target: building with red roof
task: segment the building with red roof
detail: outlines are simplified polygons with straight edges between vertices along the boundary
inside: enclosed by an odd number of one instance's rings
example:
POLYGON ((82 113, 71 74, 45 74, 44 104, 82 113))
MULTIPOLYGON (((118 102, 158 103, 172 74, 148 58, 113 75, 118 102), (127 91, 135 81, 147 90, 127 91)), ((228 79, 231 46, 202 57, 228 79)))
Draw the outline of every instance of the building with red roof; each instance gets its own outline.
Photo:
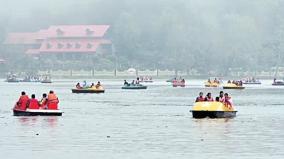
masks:
POLYGON ((111 51, 111 41, 106 38, 106 34, 109 28, 109 25, 54 25, 45 30, 40 30, 37 32, 13 33, 9 33, 4 43, 9 48, 14 48, 20 47, 25 54, 29 55, 44 56, 53 54, 54 55, 63 54, 67 56, 70 54, 90 54, 103 53, 111 51), (109 49, 99 49, 101 48, 107 48, 109 49), (100 52, 99 50, 104 50, 100 52))

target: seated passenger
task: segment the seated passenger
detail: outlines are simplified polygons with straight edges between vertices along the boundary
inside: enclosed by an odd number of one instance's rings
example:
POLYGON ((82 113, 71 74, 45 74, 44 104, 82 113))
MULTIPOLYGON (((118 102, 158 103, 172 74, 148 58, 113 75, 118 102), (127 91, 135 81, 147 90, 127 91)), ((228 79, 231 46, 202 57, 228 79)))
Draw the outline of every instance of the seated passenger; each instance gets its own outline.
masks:
POLYGON ((28 101, 29 101, 29 98, 24 91, 20 93, 22 94, 21 95, 17 103, 16 107, 21 110, 26 110, 28 101))
POLYGON ((216 102, 220 102, 220 98, 218 97, 216 97, 215 100, 216 102))
POLYGON ((81 88, 79 81, 76 85, 77 90, 78 89, 82 89, 82 86, 81 88))
POLYGON ((42 96, 42 98, 39 103, 40 104, 40 108, 43 109, 47 109, 48 108, 47 105, 47 95, 45 92, 42 96))
POLYGON ((97 90, 100 86, 101 86, 100 81, 98 81, 95 87, 96 87, 97 90))
POLYGON ((209 78, 207 82, 210 83, 211 83, 211 80, 209 78))
POLYGON ((228 93, 225 93, 224 98, 225 98, 224 101, 225 106, 230 107, 228 108, 232 108, 232 100, 230 96, 229 97, 228 93))
POLYGON ((231 82, 229 79, 227 83, 230 84, 231 82))
POLYGON ((54 110, 58 109, 58 105, 59 101, 55 93, 51 90, 48 95, 47 104, 48 109, 56 109, 54 110))
POLYGON ((90 88, 93 88, 95 86, 93 82, 90 86, 90 88))
POLYGON ((124 81, 124 85, 127 85, 128 87, 129 83, 125 80, 124 81))
POLYGON ((214 100, 211 95, 211 93, 207 93, 207 94, 204 101, 211 102, 215 101, 214 100))
POLYGON ((28 104, 28 108, 31 109, 39 109, 39 105, 40 106, 38 101, 39 100, 35 99, 35 94, 32 94, 31 97, 31 99, 29 99, 28 104))
POLYGON ((220 102, 224 102, 225 101, 224 92, 222 91, 220 91, 219 96, 220 97, 218 97, 220 102))
POLYGON ((203 96, 203 92, 200 92, 198 97, 196 98, 195 102, 203 102, 205 100, 203 96))
POLYGON ((135 85, 135 80, 134 80, 130 83, 133 85, 135 85))

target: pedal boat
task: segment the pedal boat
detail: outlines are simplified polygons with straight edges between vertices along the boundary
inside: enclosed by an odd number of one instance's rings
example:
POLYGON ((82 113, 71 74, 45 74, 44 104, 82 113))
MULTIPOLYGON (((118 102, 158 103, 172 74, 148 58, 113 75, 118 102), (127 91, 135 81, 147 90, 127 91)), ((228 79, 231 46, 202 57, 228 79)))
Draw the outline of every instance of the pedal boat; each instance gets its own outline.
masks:
POLYGON ((227 85, 226 83, 223 87, 223 89, 245 89, 245 87, 236 85, 237 84, 229 83, 227 85))
POLYGON ((78 88, 72 89, 72 93, 104 93, 105 91, 105 89, 101 86, 97 88, 96 87, 88 88, 78 88))
POLYGON ((233 106, 227 106, 224 104, 220 102, 196 102, 193 107, 192 110, 189 111, 193 113, 192 114, 193 118, 207 118, 205 117, 214 118, 231 118, 236 117, 236 115, 237 111, 235 110, 233 106))
POLYGON ((134 84, 136 85, 131 84, 129 85, 125 85, 120 88, 125 89, 147 89, 147 86, 146 86, 139 84, 134 84))
POLYGON ((219 87, 220 84, 215 82, 210 82, 212 83, 208 82, 205 82, 205 87, 219 87))

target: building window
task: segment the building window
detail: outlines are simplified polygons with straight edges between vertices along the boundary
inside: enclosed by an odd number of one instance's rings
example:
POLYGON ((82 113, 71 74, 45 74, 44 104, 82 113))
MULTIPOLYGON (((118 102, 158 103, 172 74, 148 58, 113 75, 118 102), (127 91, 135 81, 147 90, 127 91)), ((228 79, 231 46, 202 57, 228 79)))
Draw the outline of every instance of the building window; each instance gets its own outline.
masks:
POLYGON ((67 47, 68 49, 72 48, 72 44, 68 43, 67 42, 67 47))
POLYGON ((59 28, 56 30, 57 36, 63 36, 64 34, 64 32, 60 29, 59 28))
POLYGON ((59 49, 61 49, 65 46, 63 44, 59 43, 58 42, 57 47, 59 49))
POLYGON ((88 49, 90 49, 94 46, 92 44, 88 43, 87 46, 88 49))
POLYGON ((79 49, 81 46, 79 43, 76 43, 75 48, 79 49))
POLYGON ((94 31, 93 31, 88 28, 86 30, 86 35, 90 36, 94 34, 94 31))
POLYGON ((46 46, 47 49, 49 49, 53 46, 49 43, 47 43, 46 46))

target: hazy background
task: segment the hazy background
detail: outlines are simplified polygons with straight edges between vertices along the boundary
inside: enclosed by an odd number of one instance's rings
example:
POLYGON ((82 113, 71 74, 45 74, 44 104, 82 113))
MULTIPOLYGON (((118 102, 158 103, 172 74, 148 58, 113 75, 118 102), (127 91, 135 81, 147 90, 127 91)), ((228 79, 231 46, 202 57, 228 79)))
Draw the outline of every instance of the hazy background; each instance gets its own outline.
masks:
POLYGON ((111 69, 115 67, 115 60, 119 63, 119 68, 124 69, 131 67, 135 67, 153 69, 155 68, 185 70, 195 69, 201 72, 214 71, 218 73, 226 74, 229 68, 239 68, 252 71, 268 70, 283 63, 284 39, 284 0, 236 0, 232 1, 224 0, 107 0, 27 0, 20 1, 12 0, 7 1, 1 0, 0 21, 0 57, 7 59, 9 61, 7 70, 16 65, 20 65, 19 70, 26 69, 26 63, 35 63, 32 69, 36 69, 36 61, 22 54, 15 56, 8 55, 2 43, 7 33, 12 32, 20 32, 37 31, 44 28, 48 28, 51 25, 74 24, 106 24, 111 26, 107 36, 112 40, 115 50, 115 54, 100 57, 96 56, 96 63, 103 63, 99 66, 106 69, 111 69))

